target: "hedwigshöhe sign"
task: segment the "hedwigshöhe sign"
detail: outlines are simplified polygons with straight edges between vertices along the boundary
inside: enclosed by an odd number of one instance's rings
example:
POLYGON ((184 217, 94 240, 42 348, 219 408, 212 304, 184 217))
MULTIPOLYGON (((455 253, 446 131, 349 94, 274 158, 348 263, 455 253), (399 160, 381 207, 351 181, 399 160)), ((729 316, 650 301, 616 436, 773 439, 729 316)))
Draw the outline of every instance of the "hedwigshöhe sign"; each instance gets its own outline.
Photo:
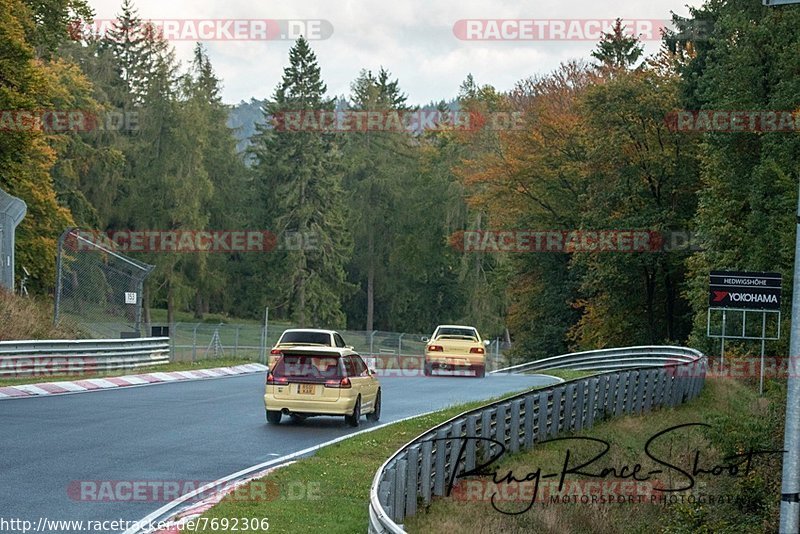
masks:
POLYGON ((779 310, 780 306, 782 278, 781 273, 712 271, 710 275, 710 283, 709 306, 719 308, 751 309, 758 310, 779 310))

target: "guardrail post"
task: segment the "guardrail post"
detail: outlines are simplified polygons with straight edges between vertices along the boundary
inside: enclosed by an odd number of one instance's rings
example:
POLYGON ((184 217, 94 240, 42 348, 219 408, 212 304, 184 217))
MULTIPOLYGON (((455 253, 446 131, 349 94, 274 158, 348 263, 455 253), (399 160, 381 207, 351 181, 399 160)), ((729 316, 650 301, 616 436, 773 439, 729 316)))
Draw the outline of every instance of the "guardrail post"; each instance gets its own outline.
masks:
POLYGON ((494 439, 507 446, 506 433, 507 427, 506 420, 508 408, 508 405, 504 404, 496 407, 496 415, 495 434, 494 439))
POLYGON ((576 388, 576 383, 570 383, 566 386, 565 393, 564 411, 563 420, 564 422, 563 431, 570 431, 574 429, 577 412, 577 407, 575 402, 576 388))
POLYGON ((577 390, 575 409, 576 416, 575 420, 574 429, 579 432, 584 427, 584 421, 587 405, 585 394, 586 386, 586 382, 581 381, 576 384, 577 390))
POLYGON ((395 464, 385 470, 385 477, 381 484, 380 493, 380 501, 384 508, 388 516, 394 518, 394 508, 393 489, 395 488, 396 470, 395 464))
MULTIPOLYGON (((406 458, 399 458, 396 464, 396 474, 393 495, 394 499, 393 508, 393 518, 395 522, 402 522, 405 516, 405 506, 407 486, 406 484, 407 470, 407 462, 406 458)), ((414 492, 416 492, 416 488, 414 488, 414 492)))
POLYGON ((525 449, 532 447, 534 440, 534 395, 528 395, 525 399, 525 413, 523 425, 523 441, 525 449))
POLYGON ((601 381, 597 378, 591 378, 588 385, 587 400, 586 419, 584 427, 589 428, 593 428, 595 417, 595 412, 597 408, 597 398, 600 394, 600 387, 601 381))
POLYGON ((431 502, 432 488, 432 469, 431 462, 433 442, 429 440, 422 443, 422 463, 420 472, 421 494, 424 503, 427 504, 431 502))
POLYGON ((513 453, 519 451, 520 445, 520 415, 522 400, 513 400, 510 405, 511 412, 510 417, 510 426, 509 430, 510 442, 510 451, 513 453))
POLYGON ((634 402, 636 399, 636 395, 639 379, 639 372, 637 369, 632 371, 628 371, 628 378, 625 390, 626 395, 626 399, 624 411, 625 414, 629 414, 633 413, 634 407, 634 402))
POLYGON ((538 394, 538 426, 536 436, 536 441, 539 442, 546 440, 549 434, 548 424, 550 411, 549 406, 550 391, 545 390, 538 394))
POLYGON ((563 410, 562 399, 565 387, 561 386, 562 387, 557 387, 553 390, 553 394, 552 417, 549 436, 552 438, 556 437, 561 430, 562 424, 563 410))
POLYGON ((408 460, 407 465, 406 488, 405 515, 412 516, 416 514, 417 500, 417 494, 419 467, 419 454, 420 448, 418 444, 409 448, 407 456, 408 460))
MULTIPOLYGON (((491 421, 492 413, 487 410, 482 412, 481 419, 481 432, 480 437, 488 438, 492 438, 491 421)), ((483 461, 485 462, 491 458, 493 451, 493 447, 491 443, 486 441, 482 441, 483 461)))
POLYGON ((436 496, 443 496, 445 492, 446 464, 446 442, 444 441, 447 437, 448 433, 448 429, 441 429, 436 433, 437 440, 435 444, 436 450, 434 469, 434 485, 433 494, 436 496))
MULTIPOLYGON (((476 440, 472 439, 467 442, 465 450, 465 470, 471 470, 475 468, 477 464, 476 459, 476 440)), ((466 417, 466 435, 472 437, 477 437, 476 429, 479 416, 473 414, 466 417)))
POLYGON ((622 416, 624 408, 625 392, 629 378, 629 372, 619 372, 618 378, 615 389, 615 408, 614 415, 617 417, 622 416))
POLYGON ((637 381, 636 396, 634 400, 634 405, 633 409, 635 414, 641 414, 644 400, 644 396, 646 391, 646 387, 647 379, 649 372, 645 370, 646 371, 637 371, 637 381))

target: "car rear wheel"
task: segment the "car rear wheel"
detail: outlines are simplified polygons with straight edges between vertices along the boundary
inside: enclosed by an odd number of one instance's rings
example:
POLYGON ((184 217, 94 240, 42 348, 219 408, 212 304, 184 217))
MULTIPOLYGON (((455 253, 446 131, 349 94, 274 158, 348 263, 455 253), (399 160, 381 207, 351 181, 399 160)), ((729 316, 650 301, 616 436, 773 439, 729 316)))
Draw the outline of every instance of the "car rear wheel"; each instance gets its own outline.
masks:
POLYGON ((353 414, 345 416, 345 420, 350 426, 354 427, 358 427, 360 423, 361 415, 361 399, 362 398, 358 397, 352 413, 353 414))
POLYGON ((485 366, 481 366, 476 368, 475 372, 475 376, 479 378, 484 378, 485 376, 485 366))
POLYGON ((424 375, 427 376, 431 376, 432 374, 432 364, 431 364, 427 362, 424 365, 424 375))
POLYGON ((373 412, 367 415, 367 419, 370 421, 375 422, 379 421, 380 417, 381 409, 381 391, 379 390, 376 397, 374 408, 373 412))
POLYGON ((282 416, 281 411, 270 410, 266 410, 266 418, 269 424, 279 424, 281 420, 282 416))

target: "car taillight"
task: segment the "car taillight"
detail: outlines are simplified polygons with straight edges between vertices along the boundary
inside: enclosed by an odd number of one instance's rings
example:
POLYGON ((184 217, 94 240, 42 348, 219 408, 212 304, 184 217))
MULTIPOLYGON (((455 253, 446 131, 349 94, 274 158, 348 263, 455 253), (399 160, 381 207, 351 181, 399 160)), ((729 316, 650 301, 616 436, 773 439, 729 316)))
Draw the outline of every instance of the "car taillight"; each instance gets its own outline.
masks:
POLYGON ((427 350, 430 352, 434 352, 438 351, 443 352, 443 347, 438 345, 431 345, 427 347, 427 350))
POLYGON ((475 348, 471 348, 470 353, 479 354, 484 354, 485 350, 481 347, 473 347, 475 348))
POLYGON ((278 355, 282 354, 281 350, 279 349, 272 349, 270 352, 271 355, 278 355))
POLYGON ((327 380, 325 383, 325 387, 334 388, 351 388, 351 383, 349 379, 345 377, 340 380, 327 380))
POLYGON ((266 379, 266 385, 288 385, 288 377, 274 377, 273 372, 268 372, 266 379))

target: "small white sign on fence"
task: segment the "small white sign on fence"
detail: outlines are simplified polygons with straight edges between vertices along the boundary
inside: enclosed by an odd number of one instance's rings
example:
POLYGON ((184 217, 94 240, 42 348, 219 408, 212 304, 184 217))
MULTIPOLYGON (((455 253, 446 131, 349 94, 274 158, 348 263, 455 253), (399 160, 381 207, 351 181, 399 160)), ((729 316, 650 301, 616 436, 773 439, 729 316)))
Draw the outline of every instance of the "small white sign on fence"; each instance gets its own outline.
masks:
POLYGON ((137 293, 135 292, 125 292, 125 304, 136 304, 137 302, 137 293))

